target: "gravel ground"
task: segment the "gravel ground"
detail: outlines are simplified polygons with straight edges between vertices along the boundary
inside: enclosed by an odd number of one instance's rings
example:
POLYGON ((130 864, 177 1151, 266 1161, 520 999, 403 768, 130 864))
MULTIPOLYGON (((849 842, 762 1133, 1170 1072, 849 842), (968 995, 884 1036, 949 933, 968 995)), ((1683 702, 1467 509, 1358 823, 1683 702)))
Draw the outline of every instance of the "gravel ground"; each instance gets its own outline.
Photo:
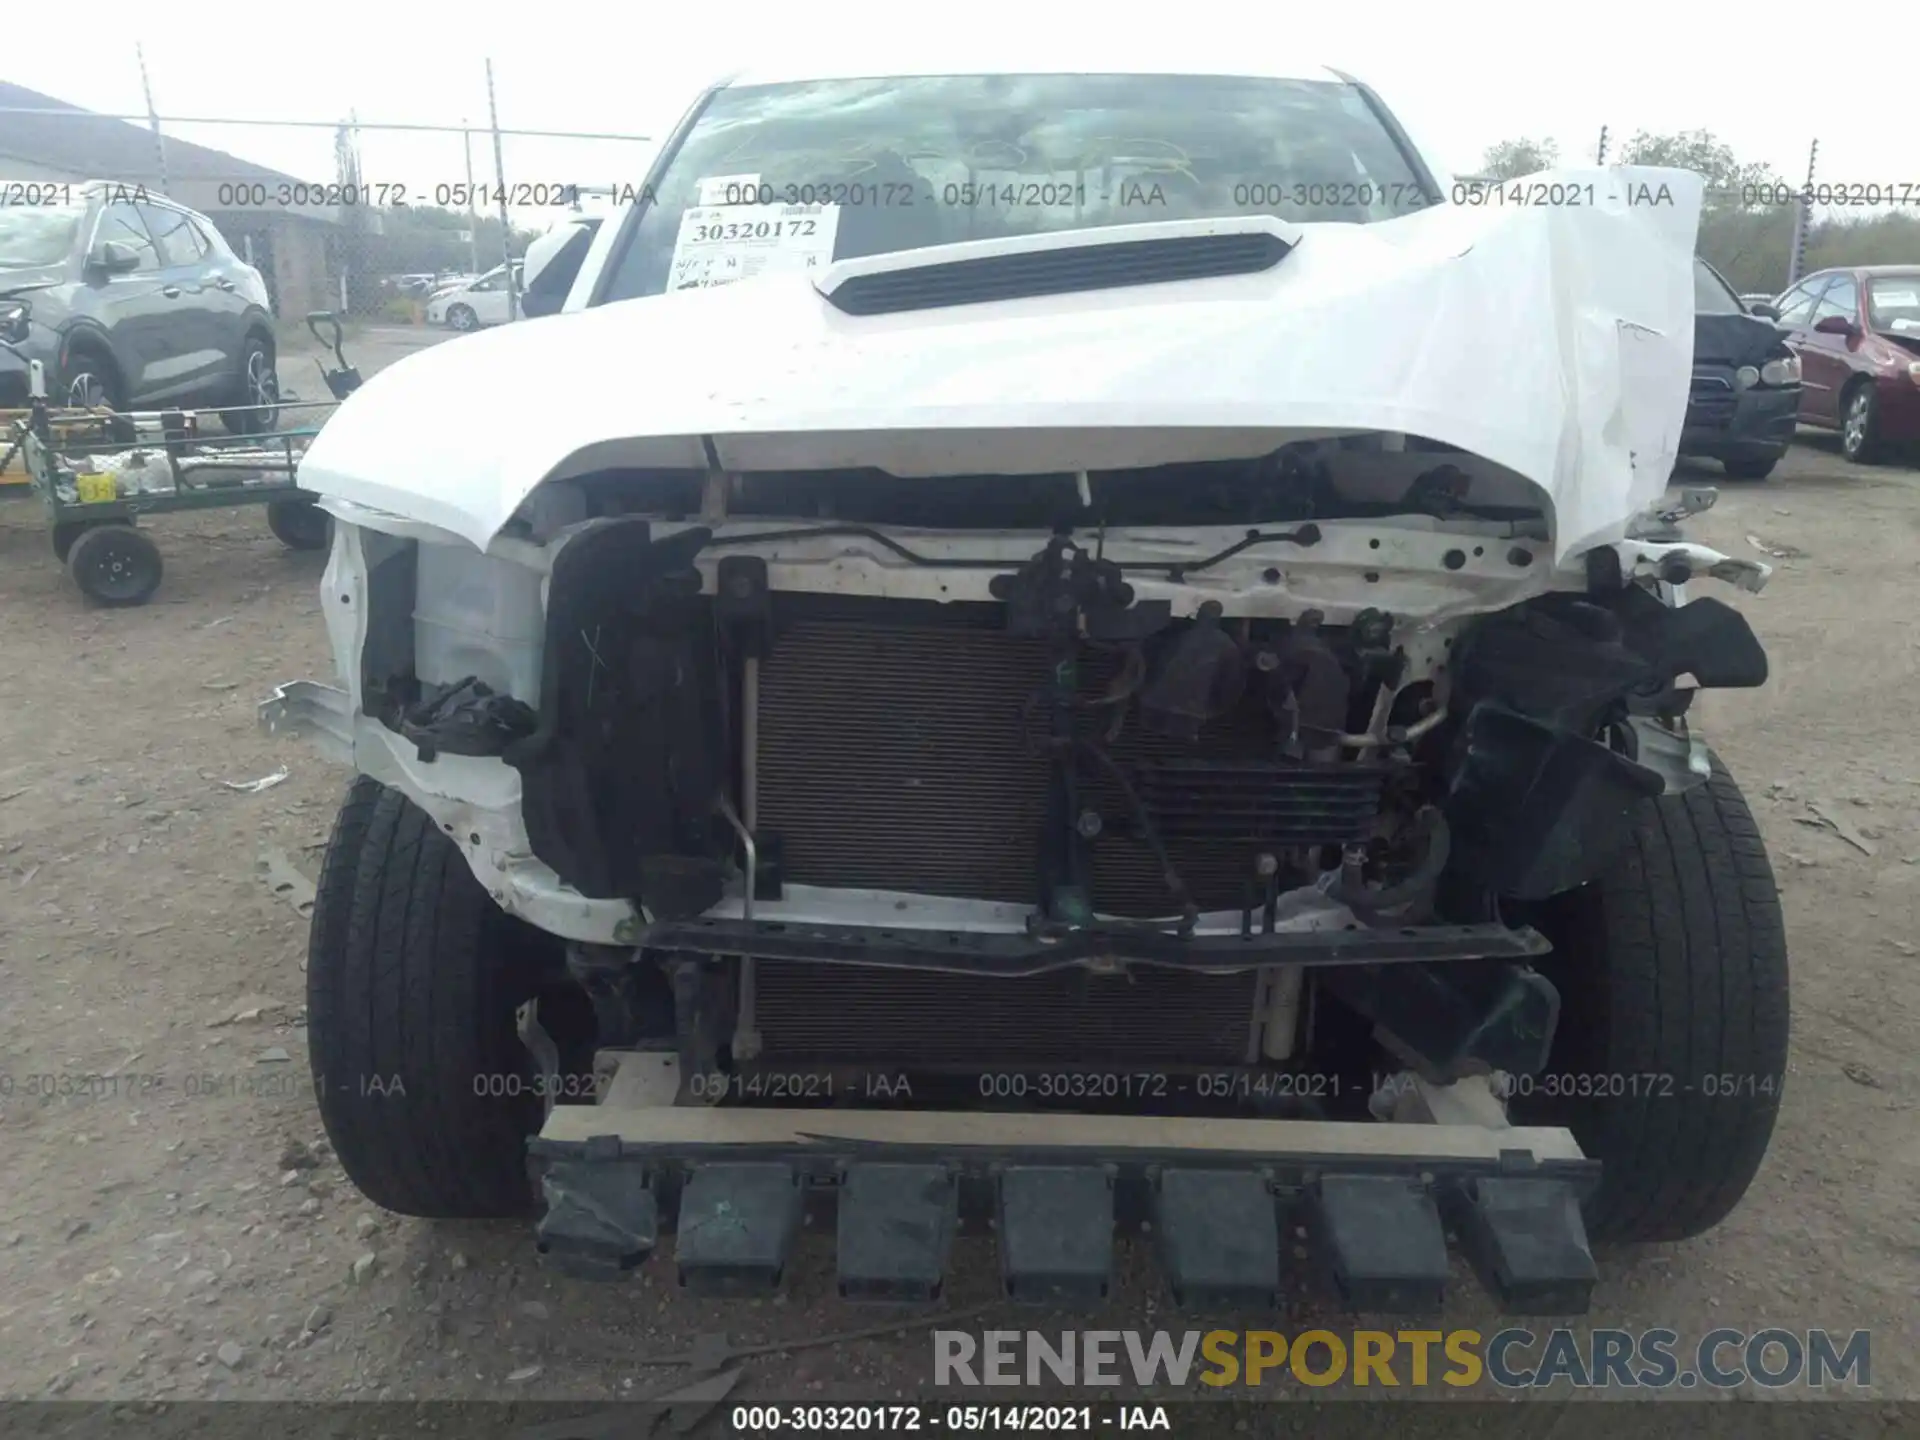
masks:
MULTIPOLYGON (((255 873, 261 848, 276 846, 311 876, 346 777, 302 747, 256 734, 254 704, 280 680, 331 674, 316 598, 320 558, 282 551, 253 509, 153 521, 169 569, 156 603, 128 613, 87 609, 55 560, 30 504, 0 505, 0 1117, 0 1396, 87 1398, 622 1398, 656 1388, 670 1373, 636 1362, 722 1330, 739 1342, 792 1341, 888 1319, 833 1299, 827 1245, 809 1240, 787 1298, 721 1307, 678 1296, 657 1264, 627 1286, 596 1288, 546 1274, 520 1226, 423 1224, 386 1215, 359 1199, 325 1151, 304 1058, 304 920, 255 873), (224 787, 285 768, 286 782, 251 795, 224 787)), ((1874 1393, 1883 1400, 1920 1398, 1915 1295, 1920 1292, 1920 974, 1920 741, 1911 713, 1920 643, 1909 609, 1920 574, 1920 474, 1849 466, 1819 439, 1798 448, 1770 484, 1729 487, 1693 533, 1733 554, 1791 548, 1763 597, 1738 596, 1771 653, 1775 678, 1763 691, 1706 696, 1706 724, 1757 809, 1783 888, 1794 967, 1794 1044, 1783 1112, 1770 1157, 1742 1208, 1700 1242, 1604 1254, 1591 1325, 1871 1328, 1874 1393), (1850 821, 1873 854, 1809 823, 1811 801, 1850 821)), ((893 1399, 930 1391, 931 1344, 913 1331, 751 1361, 736 1398, 893 1399)), ((1005 1325, 1170 1324, 1141 1255, 1126 1250, 1123 1288, 1097 1321, 997 1312, 1005 1325)), ((959 1307, 992 1300, 995 1267, 982 1242, 964 1241, 950 1290, 959 1307)), ((1342 1319, 1304 1293, 1268 1323, 1289 1331, 1342 1319)), ((1445 1323, 1487 1326, 1494 1318, 1475 1285, 1458 1286, 1445 1323)))

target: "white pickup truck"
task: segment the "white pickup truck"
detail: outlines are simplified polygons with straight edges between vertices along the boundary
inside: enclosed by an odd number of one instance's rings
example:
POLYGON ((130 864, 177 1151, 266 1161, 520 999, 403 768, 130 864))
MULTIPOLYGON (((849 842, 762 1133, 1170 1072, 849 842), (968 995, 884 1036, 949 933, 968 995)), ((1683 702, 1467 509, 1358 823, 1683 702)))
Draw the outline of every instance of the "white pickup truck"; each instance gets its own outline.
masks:
POLYGON ((1365 85, 1321 67, 1133 58, 1104 69, 996 66, 740 76, 698 97, 624 214, 598 227, 559 316, 426 351, 368 381, 316 439, 300 475, 338 522, 322 594, 339 685, 291 684, 264 707, 269 728, 307 732, 356 768, 320 881, 308 964, 312 1058, 326 1125, 349 1176, 376 1203, 415 1216, 536 1214, 542 1250, 580 1273, 621 1275, 672 1229, 681 1281, 722 1294, 780 1284, 807 1203, 836 1201, 840 1291, 890 1299, 938 1296, 956 1223, 992 1217, 1008 1293, 1048 1303, 1107 1294, 1115 1233, 1147 1221, 1177 1300, 1272 1302, 1305 1225, 1341 1296, 1367 1310, 1428 1310, 1441 1299, 1451 1228, 1512 1310, 1580 1310, 1595 1277, 1587 1235, 1670 1240, 1718 1223, 1753 1179, 1775 1120, 1787 1041, 1787 956, 1769 863, 1742 795, 1688 720, 1696 689, 1763 684, 1767 659, 1739 611, 1689 586, 1766 577, 1643 518, 1663 497, 1688 401, 1699 179, 1684 172, 1585 168, 1530 177, 1539 205, 1472 205, 1365 85))

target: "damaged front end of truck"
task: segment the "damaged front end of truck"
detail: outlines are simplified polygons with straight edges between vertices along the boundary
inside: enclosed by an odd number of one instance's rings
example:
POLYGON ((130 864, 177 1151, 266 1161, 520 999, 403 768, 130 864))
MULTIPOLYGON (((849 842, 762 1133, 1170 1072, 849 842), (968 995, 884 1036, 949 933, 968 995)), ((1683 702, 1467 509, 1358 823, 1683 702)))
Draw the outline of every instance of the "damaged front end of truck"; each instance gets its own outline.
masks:
MULTIPOLYGON (((381 1202, 418 1213, 488 1213, 533 1199, 542 1251, 577 1274, 621 1275, 673 1230, 679 1280, 717 1294, 778 1286, 808 1210, 836 1206, 841 1293, 880 1300, 937 1297, 955 1231, 991 1219, 1009 1294, 1046 1302, 1106 1295, 1116 1230, 1149 1221, 1173 1292, 1184 1302, 1271 1301, 1302 1223, 1346 1300, 1369 1310, 1437 1305, 1453 1227, 1513 1309, 1582 1309, 1594 1275, 1582 1209, 1608 1182, 1574 1123, 1527 1124, 1527 1100, 1597 1022, 1563 976, 1572 905, 1628 865, 1651 807, 1684 805, 1718 774, 1689 714, 1698 689, 1761 685, 1767 660, 1739 610, 1686 586, 1707 577, 1757 591, 1767 572, 1679 539, 1657 502, 1684 407, 1691 276, 1678 259, 1672 318, 1576 315, 1574 331, 1606 341, 1614 398, 1590 406, 1567 388, 1594 379, 1592 355, 1472 408, 1347 374, 1266 416, 1218 413, 1221 382, 1177 378, 1204 353, 1221 372, 1315 374, 1288 306, 1223 315, 1206 286, 1268 283, 1330 239, 1264 220, 1157 237, 1183 275, 1206 245, 1218 277, 1151 285, 1135 310, 1053 312, 1027 289, 992 320, 1053 349, 1054 393, 976 397, 956 366, 937 406, 892 398, 893 352, 847 317, 934 317, 897 345, 974 347, 939 287, 990 300, 994 254, 1066 256, 1092 291, 1124 241, 1056 237, 983 255, 899 254, 758 297, 820 314, 791 354, 826 372, 768 400, 764 373, 663 420, 610 414, 403 503, 395 465, 368 466, 382 403, 418 404, 423 383, 375 379, 316 444, 308 478, 337 520, 323 598, 342 686, 288 685, 263 710, 269 729, 310 733, 360 771, 364 816, 336 832, 341 923, 315 919, 316 1016, 365 1004, 376 953, 497 996, 490 1034, 435 1057, 388 1045, 413 1079, 473 1127, 422 1149, 499 1146, 538 1183, 522 1197, 505 1170, 466 1190, 355 1174, 381 1202), (429 854, 461 898, 433 917, 407 908, 429 854), (1124 342, 1152 361, 1115 368, 1100 347, 1124 342)), ((592 345, 675 317, 650 301, 533 326, 518 349, 592 345)), ((1473 263, 1448 239, 1427 260, 1470 295, 1515 227, 1486 225, 1473 263)), ((746 284, 705 298, 707 325, 756 292, 746 284)), ((1555 253, 1590 260, 1573 231, 1555 253)))

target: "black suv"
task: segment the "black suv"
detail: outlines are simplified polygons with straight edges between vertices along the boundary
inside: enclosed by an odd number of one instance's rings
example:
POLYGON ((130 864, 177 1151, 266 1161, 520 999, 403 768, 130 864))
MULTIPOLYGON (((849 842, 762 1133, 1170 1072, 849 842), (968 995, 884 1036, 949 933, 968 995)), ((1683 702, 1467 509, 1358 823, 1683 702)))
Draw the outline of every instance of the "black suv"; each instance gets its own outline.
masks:
POLYGON ((279 400, 268 293, 260 272, 239 259, 207 218, 139 186, 111 183, 9 183, 0 194, 0 342, 0 406, 25 404, 28 361, 43 361, 54 403, 130 409, 180 405, 219 408, 228 429, 243 433, 272 429, 279 400))

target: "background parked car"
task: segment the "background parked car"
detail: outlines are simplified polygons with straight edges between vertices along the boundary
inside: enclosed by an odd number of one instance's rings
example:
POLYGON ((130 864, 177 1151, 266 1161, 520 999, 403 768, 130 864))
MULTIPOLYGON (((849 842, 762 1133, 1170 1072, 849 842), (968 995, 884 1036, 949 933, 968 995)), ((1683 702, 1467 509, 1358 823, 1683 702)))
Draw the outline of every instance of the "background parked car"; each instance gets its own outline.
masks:
MULTIPOLYGON (((477 278, 451 288, 439 290, 427 302, 427 319, 429 324, 444 324, 457 331, 470 331, 485 325, 506 324, 509 318, 509 302, 506 266, 496 267, 477 278)), ((515 261, 515 279, 517 283, 521 266, 515 261)))
POLYGON ((1821 271, 1800 282, 1774 302, 1778 326, 1801 359, 1804 383, 1799 418, 1802 423, 1840 430, 1842 452, 1851 460, 1869 464, 1891 444, 1920 441, 1920 265, 1855 267, 1821 271))
POLYGON ((390 277, 389 286, 396 295, 407 298, 424 300, 441 284, 433 274, 408 274, 390 277))
POLYGON ((12 345, 16 363, 0 371, 0 404, 24 404, 25 361, 43 361, 52 392, 61 403, 127 409, 169 404, 219 407, 227 427, 240 433, 273 428, 279 396, 268 292, 261 274, 234 254, 209 219, 141 187, 96 182, 46 187, 51 203, 0 206, 0 337, 12 345))
POLYGON ((1756 480, 1767 476, 1792 442, 1801 393, 1800 363, 1772 322, 1753 314, 1707 261, 1695 258, 1695 328, 1693 374, 1680 454, 1720 459, 1729 478, 1756 480))

